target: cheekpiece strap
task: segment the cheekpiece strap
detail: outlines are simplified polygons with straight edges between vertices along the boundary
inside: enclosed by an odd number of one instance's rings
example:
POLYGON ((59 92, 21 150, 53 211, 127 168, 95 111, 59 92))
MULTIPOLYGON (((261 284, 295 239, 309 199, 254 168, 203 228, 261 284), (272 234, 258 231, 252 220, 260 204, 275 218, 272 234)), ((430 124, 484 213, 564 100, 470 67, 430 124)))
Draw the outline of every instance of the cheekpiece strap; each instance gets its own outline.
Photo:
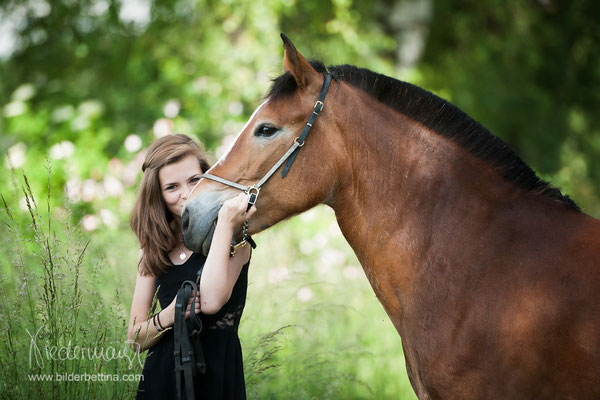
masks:
POLYGON ((298 153, 299 148, 303 146, 306 138, 315 121, 319 114, 322 110, 324 106, 324 100, 325 98, 332 80, 332 73, 327 73, 326 77, 321 90, 319 98, 315 104, 311 115, 301 134, 295 141, 297 145, 288 159, 282 171, 282 179, 286 176, 290 168, 298 153))

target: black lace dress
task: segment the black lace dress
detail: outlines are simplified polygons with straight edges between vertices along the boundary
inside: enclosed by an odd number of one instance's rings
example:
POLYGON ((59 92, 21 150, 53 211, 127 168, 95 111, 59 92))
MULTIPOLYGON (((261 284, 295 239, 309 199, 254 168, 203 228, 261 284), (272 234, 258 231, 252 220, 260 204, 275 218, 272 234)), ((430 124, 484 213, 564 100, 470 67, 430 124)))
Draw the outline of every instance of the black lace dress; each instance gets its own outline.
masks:
MULTIPOLYGON (((242 269, 229 300, 218 313, 211 315, 200 314, 203 324, 203 330, 201 334, 201 341, 207 367, 205 374, 200 374, 195 391, 196 399, 246 399, 242 359, 242 353, 237 331, 245 303, 247 287, 248 262, 242 269)), ((137 393, 137 399, 177 399, 174 365, 174 357, 173 328, 163 333, 162 339, 153 347, 149 349, 149 354, 146 359, 137 393)), ((184 264, 171 267, 167 273, 155 279, 155 287, 160 286, 157 297, 162 308, 166 307, 172 302, 183 280, 195 280, 197 271, 207 258, 194 252, 184 264)), ((186 399, 185 386, 182 380, 182 399, 186 399)))

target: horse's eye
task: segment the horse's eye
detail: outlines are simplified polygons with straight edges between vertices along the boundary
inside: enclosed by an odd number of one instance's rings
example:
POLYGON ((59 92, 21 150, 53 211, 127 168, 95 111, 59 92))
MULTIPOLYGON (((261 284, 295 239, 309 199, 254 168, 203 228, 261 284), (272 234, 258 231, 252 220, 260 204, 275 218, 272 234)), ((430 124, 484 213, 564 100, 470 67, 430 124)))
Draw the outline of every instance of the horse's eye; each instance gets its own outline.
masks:
POLYGON ((271 125, 266 124, 262 124, 255 130, 254 135, 257 136, 269 137, 275 134, 278 130, 277 128, 271 125))

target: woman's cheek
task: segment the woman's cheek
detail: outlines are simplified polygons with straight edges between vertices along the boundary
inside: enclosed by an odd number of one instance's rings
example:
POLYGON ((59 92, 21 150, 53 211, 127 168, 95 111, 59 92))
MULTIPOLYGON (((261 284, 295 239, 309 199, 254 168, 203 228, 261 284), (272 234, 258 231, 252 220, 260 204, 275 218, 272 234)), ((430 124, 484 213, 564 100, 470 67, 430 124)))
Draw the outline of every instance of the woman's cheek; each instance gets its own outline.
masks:
POLYGON ((170 206, 174 206, 175 204, 176 199, 176 195, 173 193, 168 193, 165 198, 165 202, 170 206))

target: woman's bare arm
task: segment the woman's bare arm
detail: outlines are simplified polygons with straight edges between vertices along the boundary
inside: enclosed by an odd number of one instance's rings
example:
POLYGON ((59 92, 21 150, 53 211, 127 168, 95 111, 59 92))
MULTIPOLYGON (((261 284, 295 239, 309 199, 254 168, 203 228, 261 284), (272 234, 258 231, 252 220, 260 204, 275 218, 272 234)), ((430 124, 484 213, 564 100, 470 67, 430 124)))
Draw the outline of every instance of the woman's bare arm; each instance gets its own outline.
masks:
POLYGON ((211 245, 203 271, 200 284, 201 304, 201 309, 204 314, 213 314, 219 311, 229 299, 242 268, 249 260, 251 251, 249 245, 242 247, 233 257, 229 256, 230 245, 234 229, 239 226, 256 212, 255 206, 246 213, 248 202, 248 195, 242 194, 225 202, 220 211, 211 245))
POLYGON ((153 346, 160 339, 158 330, 153 325, 151 316, 149 314, 155 290, 154 286, 156 278, 148 276, 142 276, 138 271, 136 280, 136 284, 132 302, 128 333, 128 339, 136 351, 141 351, 153 346))

